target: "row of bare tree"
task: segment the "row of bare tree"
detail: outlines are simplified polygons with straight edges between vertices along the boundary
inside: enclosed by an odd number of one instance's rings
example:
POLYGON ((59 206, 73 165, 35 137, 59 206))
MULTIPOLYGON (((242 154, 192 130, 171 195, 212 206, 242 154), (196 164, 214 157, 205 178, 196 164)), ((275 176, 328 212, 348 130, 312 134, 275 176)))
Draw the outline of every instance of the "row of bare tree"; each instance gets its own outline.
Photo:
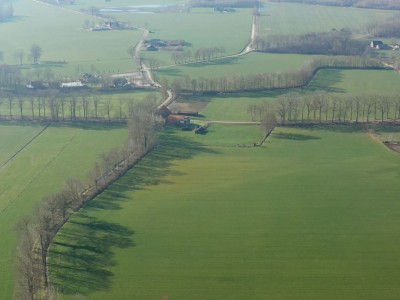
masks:
POLYGON ((366 55, 369 49, 369 44, 364 41, 353 39, 350 31, 345 29, 340 30, 333 30, 329 32, 313 32, 300 35, 270 35, 265 38, 260 37, 256 39, 255 44, 257 51, 265 52, 282 53, 314 54, 335 55, 366 55))
MULTIPOLYGON (((26 96, 21 95, 17 96, 10 93, 0 93, 0 117, 27 119, 50 120, 54 121, 69 120, 73 121, 80 120, 94 120, 105 119, 109 121, 114 120, 126 120, 132 113, 135 109, 136 101, 133 99, 128 99, 120 98, 114 101, 110 98, 106 98, 102 99, 96 95, 80 94, 82 95, 72 94, 68 95, 50 91, 41 92, 26 96), (15 112, 16 108, 18 112, 15 112)), ((153 94, 146 97, 146 101, 151 102, 155 101, 153 94)))
POLYGON ((280 72, 251 75, 244 75, 236 74, 223 76, 215 78, 207 78, 201 77, 197 79, 191 79, 188 75, 183 79, 178 79, 173 82, 171 86, 176 95, 182 92, 200 93, 209 92, 234 92, 258 90, 280 89, 291 88, 298 88, 307 85, 319 69, 324 68, 382 68, 382 64, 376 60, 361 56, 331 56, 315 58, 305 63, 300 70, 296 71, 280 72))
POLYGON ((96 164, 86 181, 75 179, 69 179, 59 192, 45 197, 29 217, 24 218, 18 223, 19 240, 16 261, 17 269, 16 288, 15 295, 16 299, 54 299, 54 291, 49 285, 47 262, 49 247, 53 239, 62 226, 66 223, 70 216, 81 208, 137 163, 144 155, 153 148, 156 142, 155 131, 160 122, 153 112, 155 111, 155 102, 151 103, 146 102, 136 106, 131 112, 128 124, 129 132, 128 139, 124 146, 119 149, 115 149, 102 156, 101 162, 96 164))
POLYGON ((371 95, 349 95, 345 96, 331 95, 327 93, 315 92, 316 93, 304 95, 297 93, 290 93, 280 96, 277 101, 273 103, 264 101, 259 104, 253 104, 249 105, 247 111, 253 121, 262 121, 267 114, 272 112, 276 114, 280 123, 293 122, 357 122, 386 121, 398 121, 400 118, 400 95, 371 95))
POLYGON ((292 2, 296 3, 297 2, 309 4, 313 4, 333 6, 342 6, 349 7, 351 6, 361 8, 386 9, 391 10, 400 10, 400 4, 398 0, 387 0, 383 1, 377 0, 272 0, 275 2, 292 2))
POLYGON ((176 51, 171 54, 171 60, 176 64, 180 64, 184 63, 195 62, 208 61, 215 58, 220 57, 225 54, 226 51, 224 47, 211 47, 209 48, 201 48, 196 50, 193 54, 190 50, 184 51, 176 51))

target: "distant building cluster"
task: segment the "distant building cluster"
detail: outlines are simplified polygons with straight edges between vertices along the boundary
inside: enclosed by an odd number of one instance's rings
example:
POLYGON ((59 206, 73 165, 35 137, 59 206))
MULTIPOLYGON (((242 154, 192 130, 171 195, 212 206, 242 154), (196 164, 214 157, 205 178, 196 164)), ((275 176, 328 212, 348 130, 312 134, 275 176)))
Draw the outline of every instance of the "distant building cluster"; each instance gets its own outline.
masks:
POLYGON ((398 50, 400 47, 400 45, 397 43, 390 45, 384 43, 383 41, 379 40, 373 40, 372 42, 371 40, 370 46, 372 49, 379 50, 398 50))

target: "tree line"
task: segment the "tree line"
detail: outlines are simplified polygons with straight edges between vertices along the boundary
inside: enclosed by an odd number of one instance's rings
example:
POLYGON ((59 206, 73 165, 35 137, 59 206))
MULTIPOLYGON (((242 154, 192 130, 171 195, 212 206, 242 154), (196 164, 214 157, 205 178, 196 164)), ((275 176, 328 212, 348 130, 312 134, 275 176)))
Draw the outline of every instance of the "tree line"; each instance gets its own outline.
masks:
POLYGON ((188 4, 192 7, 215 7, 220 6, 238 8, 251 8, 259 4, 260 1, 256 0, 192 0, 188 4))
POLYGON ((275 2, 285 2, 300 3, 313 4, 333 6, 337 6, 352 7, 350 6, 361 8, 381 9, 394 10, 400 10, 400 4, 398 0, 386 0, 382 1, 378 0, 272 0, 275 2))
POLYGON ((264 38, 257 38, 255 42, 256 50, 261 52, 284 53, 313 54, 336 55, 364 55, 368 53, 369 45, 363 41, 354 39, 353 40, 351 31, 346 29, 338 30, 333 30, 329 32, 315 32, 298 35, 270 35, 264 38))
MULTIPOLYGON (((137 102, 132 98, 127 100, 121 97, 114 101, 110 98, 101 99, 99 96, 86 94, 73 94, 67 95, 60 93, 49 91, 44 91, 27 96, 19 95, 15 95, 11 93, 0 92, 0 118, 15 119, 45 120, 54 121, 80 121, 103 120, 111 121, 115 120, 126 121, 134 110, 137 102)), ((144 99, 148 102, 155 102, 155 95, 149 95, 144 99)))
POLYGON ((0 22, 5 21, 13 17, 14 13, 14 9, 11 1, 5 0, 0 0, 0 22))
POLYGON ((382 64, 378 61, 364 56, 329 56, 325 57, 320 57, 312 59, 305 63, 299 70, 295 71, 269 73, 246 75, 234 74, 213 78, 206 78, 202 77, 193 79, 186 75, 184 79, 178 79, 172 82, 171 87, 176 95, 183 92, 190 93, 221 93, 265 90, 293 88, 300 88, 308 84, 319 69, 326 68, 347 68, 352 69, 383 68, 382 64))
POLYGON ((378 22, 373 22, 367 25, 366 25, 365 29, 367 33, 374 37, 393 38, 400 38, 400 21, 395 17, 386 20, 382 20, 378 22))
POLYGON ((175 64, 179 64, 193 62, 197 62, 208 61, 215 58, 223 56, 226 52, 225 48, 221 46, 222 47, 217 47, 201 48, 197 49, 193 54, 190 50, 184 51, 176 51, 171 54, 171 59, 175 64))
POLYGON ((46 196, 34 210, 31 215, 24 218, 18 223, 17 228, 19 239, 16 255, 17 274, 15 288, 15 295, 17 299, 52 299, 53 291, 49 283, 47 261, 50 244, 57 233, 73 213, 77 211, 103 191, 111 184, 131 168, 147 153, 156 145, 156 129, 160 124, 160 120, 154 113, 156 106, 156 102, 144 102, 134 107, 130 114, 128 124, 129 133, 127 141, 121 148, 117 148, 102 156, 101 161, 96 164, 85 181, 69 178, 59 192, 46 196))
POLYGON ((275 113, 280 124, 303 122, 342 122, 340 123, 352 122, 359 123, 364 122, 368 123, 378 121, 382 122, 387 121, 400 121, 400 95, 381 95, 377 94, 359 95, 349 95, 343 96, 333 95, 322 92, 317 92, 307 95, 292 92, 281 96, 273 103, 264 101, 259 104, 252 104, 248 106, 247 111, 250 116, 252 121, 263 121, 266 115, 272 112, 275 113))

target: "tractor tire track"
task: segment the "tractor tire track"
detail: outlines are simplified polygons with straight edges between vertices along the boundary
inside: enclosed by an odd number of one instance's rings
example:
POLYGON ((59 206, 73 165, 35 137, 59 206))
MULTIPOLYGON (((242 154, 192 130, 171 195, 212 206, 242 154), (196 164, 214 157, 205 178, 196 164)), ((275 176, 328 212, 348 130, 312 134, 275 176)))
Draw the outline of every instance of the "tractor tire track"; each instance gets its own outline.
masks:
POLYGON ((52 123, 49 123, 38 133, 26 143, 16 152, 9 158, 4 162, 0 164, 0 171, 15 158, 27 147, 39 137, 51 124, 52 123))
POLYGON ((0 211, 0 216, 4 214, 13 203, 19 198, 21 194, 23 194, 40 175, 55 161, 55 159, 59 157, 75 138, 76 134, 69 139, 67 143, 65 143, 58 152, 54 154, 54 155, 43 167, 39 169, 31 179, 25 184, 24 188, 20 190, 16 196, 0 211))

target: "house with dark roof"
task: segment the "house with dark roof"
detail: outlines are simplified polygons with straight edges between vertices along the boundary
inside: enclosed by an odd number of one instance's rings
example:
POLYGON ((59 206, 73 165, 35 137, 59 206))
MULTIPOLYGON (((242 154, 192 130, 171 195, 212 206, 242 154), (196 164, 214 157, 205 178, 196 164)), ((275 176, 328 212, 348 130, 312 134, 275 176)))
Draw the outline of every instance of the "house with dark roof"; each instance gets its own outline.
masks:
POLYGON ((382 41, 378 40, 373 40, 375 41, 371 41, 370 46, 372 48, 379 50, 383 49, 385 45, 384 44, 382 41))

